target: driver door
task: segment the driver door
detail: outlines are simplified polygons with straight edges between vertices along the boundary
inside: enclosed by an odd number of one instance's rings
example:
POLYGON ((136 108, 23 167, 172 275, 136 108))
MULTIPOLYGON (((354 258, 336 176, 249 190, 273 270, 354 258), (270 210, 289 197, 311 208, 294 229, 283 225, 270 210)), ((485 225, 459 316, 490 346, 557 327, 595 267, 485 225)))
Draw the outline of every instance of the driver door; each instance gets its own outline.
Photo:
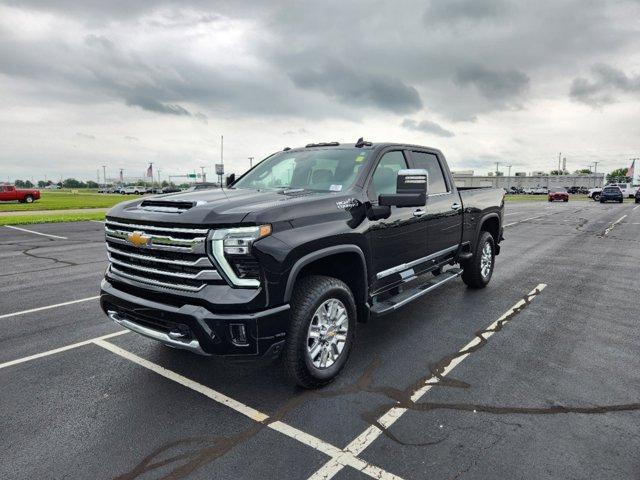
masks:
MULTIPOLYGON (((372 283, 373 291, 379 291, 401 282, 403 278, 411 276, 410 267, 405 265, 413 263, 426 255, 426 225, 423 219, 424 207, 400 207, 392 206, 390 215, 387 219, 370 220, 365 234, 369 241, 372 259, 372 272, 374 276, 372 283)), ((384 153, 378 162, 368 184, 367 191, 368 198, 372 205, 378 205, 378 195, 396 193, 397 175, 398 170, 409 168, 404 150, 393 150, 384 153)))

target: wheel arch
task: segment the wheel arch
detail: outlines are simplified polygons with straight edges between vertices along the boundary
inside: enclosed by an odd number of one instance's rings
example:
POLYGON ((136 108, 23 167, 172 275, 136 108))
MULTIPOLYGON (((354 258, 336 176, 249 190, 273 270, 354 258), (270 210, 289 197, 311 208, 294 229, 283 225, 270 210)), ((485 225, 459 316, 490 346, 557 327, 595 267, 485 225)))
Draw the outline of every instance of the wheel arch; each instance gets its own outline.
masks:
POLYGON ((335 277, 345 282, 352 291, 356 304, 359 319, 366 320, 368 312, 367 305, 368 288, 367 265, 362 249, 356 245, 337 245, 324 248, 307 254, 296 261, 290 271, 288 276, 284 294, 284 302, 290 302, 297 279, 308 274, 320 274, 335 277))

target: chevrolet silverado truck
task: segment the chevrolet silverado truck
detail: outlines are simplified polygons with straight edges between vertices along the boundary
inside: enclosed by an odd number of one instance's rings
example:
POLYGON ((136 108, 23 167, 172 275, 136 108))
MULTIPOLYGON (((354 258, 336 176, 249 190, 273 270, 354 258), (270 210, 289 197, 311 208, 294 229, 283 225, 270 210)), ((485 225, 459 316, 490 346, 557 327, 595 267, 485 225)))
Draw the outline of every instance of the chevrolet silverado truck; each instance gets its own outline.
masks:
POLYGON ((36 200, 40 198, 40 191, 37 189, 18 189, 12 185, 0 185, 0 201, 18 201, 22 203, 31 203, 36 200))
POLYGON ((361 139, 355 144, 321 143, 280 151, 266 158, 226 188, 156 196, 117 205, 108 212, 105 225, 109 265, 101 285, 101 308, 117 324, 167 345, 197 353, 237 358, 279 357, 288 377, 303 388, 317 388, 333 380, 344 366, 354 344, 357 323, 390 313, 459 277, 469 288, 484 288, 491 279, 503 232, 504 190, 491 188, 457 188, 441 151, 414 145, 366 142, 361 139))

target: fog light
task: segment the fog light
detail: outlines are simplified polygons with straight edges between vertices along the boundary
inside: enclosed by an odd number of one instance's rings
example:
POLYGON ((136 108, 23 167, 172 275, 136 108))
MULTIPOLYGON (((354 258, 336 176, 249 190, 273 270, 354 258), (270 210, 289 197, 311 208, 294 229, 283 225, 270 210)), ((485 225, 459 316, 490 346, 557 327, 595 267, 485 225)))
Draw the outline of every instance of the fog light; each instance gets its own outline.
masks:
POLYGON ((247 339, 246 330, 245 324, 230 324, 230 331, 232 342, 235 346, 249 346, 247 339))

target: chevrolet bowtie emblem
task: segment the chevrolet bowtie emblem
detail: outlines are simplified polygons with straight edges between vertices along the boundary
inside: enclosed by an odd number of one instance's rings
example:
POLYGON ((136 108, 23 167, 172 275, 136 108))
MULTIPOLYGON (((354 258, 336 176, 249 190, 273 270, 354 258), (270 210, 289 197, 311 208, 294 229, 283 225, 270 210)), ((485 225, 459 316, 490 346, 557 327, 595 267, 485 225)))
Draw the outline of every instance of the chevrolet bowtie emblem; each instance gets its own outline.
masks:
POLYGON ((150 243, 151 239, 149 236, 145 236, 142 232, 134 231, 127 236, 127 241, 131 244, 137 247, 148 246, 150 243))

